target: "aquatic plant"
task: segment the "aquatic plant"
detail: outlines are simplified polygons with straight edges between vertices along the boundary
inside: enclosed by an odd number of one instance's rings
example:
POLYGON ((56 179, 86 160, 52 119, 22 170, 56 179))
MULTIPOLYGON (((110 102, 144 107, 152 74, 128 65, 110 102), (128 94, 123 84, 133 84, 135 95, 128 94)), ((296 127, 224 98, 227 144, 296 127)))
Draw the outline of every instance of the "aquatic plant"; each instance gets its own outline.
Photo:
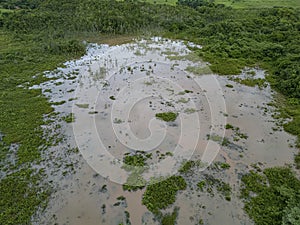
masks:
POLYGON ((170 112, 166 112, 162 113, 157 113, 155 114, 156 118, 158 118, 162 120, 167 122, 174 121, 175 121, 178 115, 178 113, 170 112))

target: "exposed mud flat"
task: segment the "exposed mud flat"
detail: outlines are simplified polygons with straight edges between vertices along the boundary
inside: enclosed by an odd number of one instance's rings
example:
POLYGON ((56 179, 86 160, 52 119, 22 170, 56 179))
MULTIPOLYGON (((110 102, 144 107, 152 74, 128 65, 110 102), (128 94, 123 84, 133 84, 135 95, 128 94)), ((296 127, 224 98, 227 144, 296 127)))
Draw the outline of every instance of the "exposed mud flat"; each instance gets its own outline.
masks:
MULTIPOLYGON (((63 120, 56 122, 61 125, 57 132, 64 133, 64 139, 57 147, 53 147, 45 155, 45 163, 49 181, 51 181, 55 191, 52 195, 45 211, 35 217, 36 224, 115 224, 126 223, 125 211, 129 211, 131 224, 158 224, 151 213, 141 203, 143 190, 132 192, 123 191, 122 184, 128 179, 128 174, 122 167, 122 160, 125 153, 130 153, 137 149, 152 153, 151 165, 143 175, 146 181, 151 177, 176 173, 184 159, 198 159, 212 165, 204 171, 200 169, 185 177, 189 187, 178 194, 174 205, 180 207, 177 224, 197 224, 202 219, 205 224, 253 224, 242 209, 243 205, 238 197, 241 176, 257 163, 262 167, 279 166, 293 162, 293 156, 296 150, 291 146, 296 138, 279 129, 272 117, 275 109, 267 104, 272 101, 272 92, 268 86, 263 88, 245 86, 235 82, 226 77, 210 74, 207 64, 191 53, 188 46, 202 48, 189 43, 154 38, 150 40, 140 40, 133 43, 110 47, 106 45, 89 45, 86 56, 78 60, 67 62, 65 68, 59 68, 55 71, 45 73, 46 76, 56 78, 41 85, 44 93, 52 102, 56 102, 55 109, 61 117, 74 116, 76 120, 72 123, 67 123, 63 120), (197 183, 209 175, 213 176, 229 184, 232 188, 231 201, 227 201, 214 190, 214 194, 197 190, 197 183), (155 114, 169 111, 178 113, 177 120, 166 123, 155 118, 155 114), (225 170, 213 166, 216 161, 229 163, 230 168, 225 170), (238 129, 224 129, 227 123, 238 129), (225 145, 222 141, 223 133, 227 141, 225 145), (68 151, 77 147, 81 151, 68 151), (167 152, 172 152, 172 156, 165 156, 167 152)), ((264 72, 260 70, 255 70, 254 78, 263 78, 264 72)))

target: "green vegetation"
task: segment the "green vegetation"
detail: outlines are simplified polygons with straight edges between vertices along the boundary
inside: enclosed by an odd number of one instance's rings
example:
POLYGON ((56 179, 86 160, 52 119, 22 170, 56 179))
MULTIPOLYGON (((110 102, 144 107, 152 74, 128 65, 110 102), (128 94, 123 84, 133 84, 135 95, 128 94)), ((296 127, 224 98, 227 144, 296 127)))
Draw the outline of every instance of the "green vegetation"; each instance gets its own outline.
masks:
POLYGON ((197 110, 193 108, 187 108, 183 111, 188 114, 189 114, 197 112, 197 110))
POLYGON ((220 171, 229 169, 231 167, 230 164, 229 164, 225 162, 218 161, 213 163, 212 163, 209 168, 217 171, 220 171))
POLYGON ((72 113, 69 114, 61 118, 65 121, 65 122, 70 123, 74 122, 75 120, 74 114, 72 113))
POLYGON ((298 7, 299 9, 300 5, 300 2, 297 0, 287 0, 283 1, 279 0, 266 0, 262 1, 254 0, 238 0, 234 1, 230 0, 215 0, 213 1, 217 4, 223 4, 227 6, 230 6, 234 8, 260 8, 271 7, 269 8, 276 7, 298 7))
POLYGON ((230 124, 226 124, 225 127, 225 129, 233 129, 234 127, 234 126, 230 124))
POLYGON ((257 78, 259 79, 249 78, 242 79, 240 78, 234 78, 233 81, 237 82, 244 85, 252 87, 257 86, 260 88, 266 87, 267 85, 266 81, 265 79, 257 78))
POLYGON ((212 73, 211 69, 207 66, 203 67, 197 66, 198 67, 192 66, 188 66, 186 69, 186 71, 190 72, 196 75, 201 75, 210 74, 212 73))
POLYGON ((245 201, 245 210, 257 225, 268 224, 280 225, 283 224, 299 224, 300 200, 300 182, 290 168, 284 168, 276 167, 274 168, 269 168, 264 170, 263 175, 253 171, 243 177, 242 180, 244 187, 242 190, 242 197, 245 201))
MULTIPOLYGON (((181 98, 176 102, 179 103, 187 103, 191 100, 188 98, 189 99, 181 98)), ((176 118, 175 117, 175 119, 176 119, 176 118)))
POLYGON ((156 118, 158 118, 162 120, 167 122, 174 121, 175 121, 178 115, 177 113, 171 112, 165 112, 163 113, 156 113, 156 118))
MULTIPOLYGON (((259 66, 269 72, 267 79, 273 87, 285 96, 281 109, 281 116, 292 119, 283 126, 285 130, 300 137, 300 76, 299 53, 300 55, 299 9, 278 7, 266 8, 275 5, 299 6, 299 0, 280 1, 235 1, 230 3, 234 8, 201 1, 180 1, 178 6, 131 1, 118 2, 113 0, 76 0, 72 1, 60 0, 18 0, 14 1, 4 0, 0 4, 0 69, 1 73, 0 92, 0 131, 4 136, 0 142, 1 173, 5 174, 0 180, 0 193, 1 205, 0 224, 28 224, 32 215, 40 204, 46 201, 46 193, 35 180, 43 180, 42 174, 30 168, 40 161, 41 150, 47 149, 47 138, 43 134, 44 117, 49 116, 53 110, 51 105, 39 90, 28 89, 29 87, 47 80, 42 73, 53 70, 63 62, 83 55, 85 51, 83 40, 103 41, 106 36, 113 40, 118 35, 158 34, 167 37, 189 40, 204 47, 189 55, 195 62, 202 58, 211 63, 210 69, 215 73, 226 74, 237 74, 246 66, 259 66), (11 144, 17 144, 16 163, 7 162, 10 155, 8 150, 11 144)), ((297 207, 285 207, 276 219, 281 218, 286 225, 289 219, 296 215, 297 207)), ((157 3, 176 4, 173 0, 156 0, 157 3)), ((229 4, 227 0, 216 0, 216 3, 229 4)), ((296 189, 290 188, 294 195, 298 195, 296 189)), ((274 195, 270 202, 275 201, 279 195, 274 195)), ((182 56, 167 56, 175 60, 182 56)), ((73 117, 69 115, 67 121, 73 121, 73 117)), ((176 119, 177 115, 167 119, 176 119)), ((294 160, 299 163, 299 157, 294 160)), ((274 224, 277 219, 268 224, 274 224)))
POLYGON ((162 218, 161 224, 164 225, 174 225, 176 224, 176 220, 178 215, 179 208, 177 207, 176 206, 171 214, 167 214, 163 216, 165 217, 162 218))
POLYGON ((231 84, 226 84, 225 86, 229 88, 233 88, 233 85, 231 84))
POLYGON ((187 174, 191 172, 193 168, 198 167, 203 167, 206 165, 200 160, 191 160, 183 162, 179 170, 177 171, 183 174, 187 174))
POLYGON ((154 182, 153 184, 148 185, 146 190, 143 196, 142 202, 148 209, 149 210, 155 214, 159 214, 159 210, 164 209, 165 209, 170 205, 174 203, 176 199, 176 195, 179 190, 185 190, 187 185, 186 184, 185 180, 180 176, 172 176, 170 177, 165 179, 158 182, 154 182))
POLYGON ((197 185, 200 190, 203 191, 206 184, 207 183, 203 180, 199 182, 198 181, 197 185))
POLYGON ((299 169, 300 169, 300 153, 299 153, 295 156, 295 160, 296 168, 299 169))
POLYGON ((230 124, 226 124, 225 127, 225 129, 228 129, 233 130, 235 137, 234 136, 234 141, 238 141, 240 139, 247 139, 248 137, 248 135, 244 133, 241 132, 239 127, 234 127, 234 126, 230 124))
POLYGON ((186 60, 194 62, 202 62, 202 58, 199 55, 199 51, 195 51, 193 52, 188 53, 190 54, 184 55, 168 56, 167 58, 171 60, 184 60, 184 61, 186 60))
POLYGON ((136 191, 144 188, 146 184, 146 180, 142 177, 142 173, 146 170, 147 170, 147 165, 146 161, 149 157, 149 154, 145 154, 145 153, 141 151, 138 151, 133 154, 126 153, 123 159, 124 164, 123 167, 125 170, 130 172, 130 174, 125 184, 123 184, 123 190, 132 191, 136 191))
POLYGON ((14 225, 17 224, 29 224, 31 219, 32 212, 37 210, 38 206, 42 206, 41 204, 47 199, 48 191, 43 189, 40 185, 39 179, 41 174, 37 174, 34 170, 27 169, 23 169, 9 175, 1 180, 0 187, 1 198, 0 199, 1 214, 0 219, 0 224, 14 225), (23 195, 26 194, 26 196, 23 195))
POLYGON ((209 133, 207 136, 208 141, 209 140, 213 140, 211 141, 217 142, 223 146, 228 146, 230 143, 229 139, 226 137, 222 137, 215 134, 210 135, 209 133))
POLYGON ((126 165, 127 166, 144 167, 146 164, 147 157, 143 154, 140 152, 138 152, 134 155, 126 155, 123 160, 123 161, 126 165))
POLYGON ((205 180, 201 180, 197 185, 200 190, 201 191, 205 191, 211 194, 211 196, 214 196, 213 188, 215 187, 218 193, 219 192, 227 201, 231 201, 231 189, 230 185, 218 179, 217 179, 210 175, 206 175, 205 178, 205 180))
POLYGON ((75 104, 77 107, 87 109, 85 108, 89 108, 89 104, 75 104))

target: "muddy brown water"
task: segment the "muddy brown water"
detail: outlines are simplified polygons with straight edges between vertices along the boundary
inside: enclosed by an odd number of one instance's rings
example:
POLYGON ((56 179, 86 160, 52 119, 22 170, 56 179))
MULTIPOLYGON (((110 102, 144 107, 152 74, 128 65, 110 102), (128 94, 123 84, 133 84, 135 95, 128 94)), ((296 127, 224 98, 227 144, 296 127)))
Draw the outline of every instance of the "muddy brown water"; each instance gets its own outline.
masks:
MULTIPOLYGON (((152 177, 176 173, 183 159, 201 159, 211 164, 217 161, 226 162, 231 166, 228 170, 218 171, 211 169, 195 171, 192 176, 187 178, 188 184, 187 190, 178 193, 176 203, 163 212, 171 212, 174 206, 180 207, 177 220, 177 224, 197 224, 201 218, 205 224, 253 224, 242 209, 243 204, 239 198, 240 177, 250 169, 252 164, 261 163, 262 167, 280 166, 293 162, 293 155, 297 150, 290 146, 295 141, 294 137, 277 128, 276 121, 271 117, 275 110, 267 104, 272 101, 272 92, 270 88, 249 87, 233 82, 227 77, 210 74, 196 75, 186 71, 187 67, 206 67, 206 63, 189 58, 190 51, 184 42, 167 40, 158 37, 147 40, 141 40, 119 46, 97 45, 90 45, 85 56, 78 60, 67 62, 66 67, 46 72, 46 76, 58 78, 32 88, 42 88, 45 94, 52 102, 67 101, 63 104, 54 106, 61 117, 74 113, 75 123, 56 122, 61 124, 60 132, 64 133, 64 139, 58 146, 51 149, 44 156, 49 162, 44 165, 48 173, 48 179, 54 187, 48 204, 45 210, 40 210, 33 219, 33 224, 69 224, 73 225, 125 224, 125 211, 129 211, 131 223, 135 225, 144 224, 158 224, 154 217, 141 202, 144 190, 133 192, 123 191, 122 186, 129 174, 122 167, 122 158, 126 152, 131 152, 138 147, 153 154, 150 169, 143 175, 147 181, 152 177), (233 189, 231 201, 227 201, 220 195, 216 193, 213 197, 207 193, 197 190, 196 185, 204 174, 210 174, 230 184, 233 189), (175 122, 166 123, 155 118, 155 113, 173 111, 179 115, 175 122), (219 142, 207 140, 207 135, 221 136, 224 134, 230 142, 228 146, 221 146, 219 142), (239 128, 241 133, 247 134, 248 138, 237 140, 234 132, 223 127, 227 123, 239 128), (155 157, 157 151, 161 153, 173 152, 173 156, 162 159, 155 157), (60 168, 59 163, 65 166, 73 164, 72 172, 63 173, 65 167, 60 168), (79 153, 68 153, 67 149, 78 147, 79 153), (127 200, 116 200, 123 195, 127 200), (226 87, 232 83, 233 88, 226 87)), ((264 77, 264 70, 254 69, 257 77, 264 77)))

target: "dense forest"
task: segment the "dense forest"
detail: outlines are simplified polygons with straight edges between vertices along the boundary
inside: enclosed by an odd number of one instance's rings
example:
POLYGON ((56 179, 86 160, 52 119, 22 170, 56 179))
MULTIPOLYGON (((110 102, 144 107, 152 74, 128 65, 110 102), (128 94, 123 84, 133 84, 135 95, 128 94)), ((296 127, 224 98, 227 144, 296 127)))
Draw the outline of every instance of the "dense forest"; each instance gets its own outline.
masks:
MULTIPOLYGON (((40 182, 43 172, 31 168, 41 160, 39 153, 49 145, 40 126, 44 123, 42 115, 51 113, 53 110, 40 90, 32 90, 25 88, 46 80, 41 72, 53 69, 66 60, 78 57, 85 53, 85 46, 82 41, 105 35, 133 35, 157 35, 173 38, 187 40, 203 45, 203 49, 194 51, 211 64, 211 68, 214 72, 226 75, 239 73, 244 66, 257 66, 266 70, 269 74, 267 78, 273 88, 282 94, 277 105, 283 117, 291 118, 290 122, 283 124, 285 130, 300 137, 300 9, 279 7, 254 9, 250 8, 236 9, 201 0, 180 0, 176 6, 161 4, 153 4, 131 0, 120 1, 106 0, 5 0, 0 2, 0 69, 1 73, 0 94, 0 164, 1 174, 7 173, 0 180, 0 224, 28 224, 34 212, 47 198, 50 189, 40 182), (14 162, 7 160, 11 157, 10 146, 16 142, 19 146, 14 162)), ((272 219, 280 220, 288 218, 281 213, 272 219)), ((299 199, 299 193, 289 193, 289 197, 299 199)), ((249 212, 257 224, 266 224, 258 219, 249 212)), ((296 162, 300 166, 300 156, 295 156, 296 162)), ((274 195, 284 191, 274 188, 274 195)), ((265 195, 271 192, 264 190, 265 195)), ((288 191, 295 191, 292 187, 288 191)))

